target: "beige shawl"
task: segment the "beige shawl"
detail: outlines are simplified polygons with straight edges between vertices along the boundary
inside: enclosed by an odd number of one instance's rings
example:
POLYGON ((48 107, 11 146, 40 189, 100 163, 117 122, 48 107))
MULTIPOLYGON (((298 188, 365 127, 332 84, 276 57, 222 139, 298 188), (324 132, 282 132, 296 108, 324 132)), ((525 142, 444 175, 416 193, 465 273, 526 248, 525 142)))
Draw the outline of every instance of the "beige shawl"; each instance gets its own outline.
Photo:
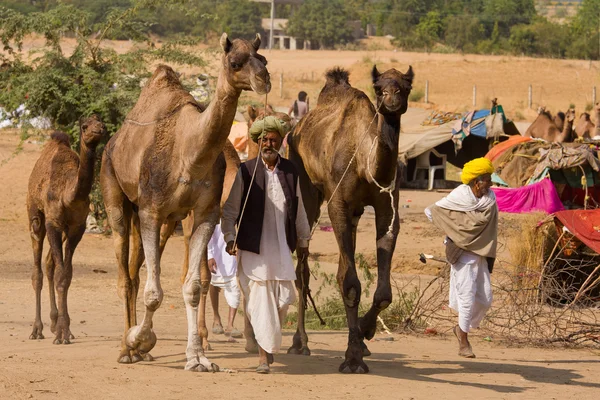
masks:
POLYGON ((463 249, 484 257, 496 258, 497 243, 498 210, 494 194, 491 190, 482 199, 476 199, 468 185, 461 185, 445 198, 428 208, 433 222, 438 227, 459 247, 463 249))

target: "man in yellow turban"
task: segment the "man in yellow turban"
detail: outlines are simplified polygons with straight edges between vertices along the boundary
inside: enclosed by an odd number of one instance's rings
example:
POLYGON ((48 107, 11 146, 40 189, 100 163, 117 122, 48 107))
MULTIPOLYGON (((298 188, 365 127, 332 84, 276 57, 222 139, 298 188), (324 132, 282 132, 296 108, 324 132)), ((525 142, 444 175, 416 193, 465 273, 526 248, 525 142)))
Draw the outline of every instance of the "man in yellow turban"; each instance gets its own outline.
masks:
POLYGON ((274 354, 280 349, 282 338, 282 328, 288 308, 296 299, 295 280, 296 276, 291 253, 295 250, 299 260, 308 257, 308 241, 310 237, 310 229, 302 199, 297 170, 292 162, 278 154, 284 137, 289 130, 289 124, 275 116, 267 116, 254 122, 249 132, 254 141, 260 140, 260 153, 258 157, 247 161, 241 165, 223 209, 221 225, 227 252, 232 255, 237 255, 238 265, 237 274, 244 297, 244 310, 252 329, 247 328, 245 334, 247 351, 259 351, 258 373, 269 373, 274 354))
POLYGON ((494 169, 489 159, 479 158, 465 164, 461 176, 462 184, 447 196, 425 210, 427 217, 446 234, 445 244, 447 261, 451 264, 449 306, 458 313, 458 324, 452 329, 458 340, 460 356, 471 358, 475 357, 467 337, 471 329, 478 328, 492 302, 492 293, 490 277, 496 255, 497 239, 498 210, 494 193, 491 189, 491 176, 494 169))

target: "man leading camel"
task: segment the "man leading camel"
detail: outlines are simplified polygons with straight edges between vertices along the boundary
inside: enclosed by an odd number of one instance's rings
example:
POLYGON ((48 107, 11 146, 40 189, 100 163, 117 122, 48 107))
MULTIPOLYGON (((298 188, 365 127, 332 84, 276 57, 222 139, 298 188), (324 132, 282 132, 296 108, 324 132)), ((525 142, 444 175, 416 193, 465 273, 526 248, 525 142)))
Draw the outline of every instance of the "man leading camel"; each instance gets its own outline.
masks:
POLYGON ((494 193, 489 189, 491 185, 491 175, 494 171, 492 164, 487 158, 478 158, 465 164, 461 177, 463 184, 454 190, 446 197, 426 209, 425 212, 429 219, 446 234, 446 257, 451 266, 449 302, 451 308, 458 312, 458 325, 452 329, 459 342, 459 355, 468 358, 476 358, 467 337, 470 330, 479 326, 492 302, 492 294, 490 275, 496 255, 497 241, 498 210, 494 193))
POLYGON ((260 156, 241 165, 224 207, 221 225, 229 254, 236 254, 236 244, 240 251, 238 258, 238 276, 246 301, 245 310, 254 331, 254 335, 258 344, 259 360, 258 373, 269 373, 273 359, 272 354, 278 351, 281 345, 281 330, 288 308, 296 299, 294 280, 296 276, 291 254, 295 249, 299 258, 308 257, 308 243, 310 231, 298 182, 298 174, 293 164, 278 154, 284 136, 289 130, 289 125, 275 116, 268 116, 254 122, 250 130, 251 139, 256 142, 260 139, 260 156), (237 243, 235 239, 236 222, 238 232, 237 243))

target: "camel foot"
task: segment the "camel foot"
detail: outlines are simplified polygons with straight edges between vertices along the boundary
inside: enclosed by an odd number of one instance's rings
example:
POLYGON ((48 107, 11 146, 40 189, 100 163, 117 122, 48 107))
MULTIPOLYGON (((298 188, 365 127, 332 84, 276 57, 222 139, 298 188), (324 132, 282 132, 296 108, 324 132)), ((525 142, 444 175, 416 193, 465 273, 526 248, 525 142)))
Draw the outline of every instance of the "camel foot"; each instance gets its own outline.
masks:
POLYGON ((310 356, 311 354, 311 352, 307 345, 300 348, 293 346, 292 346, 288 349, 287 353, 289 354, 298 355, 310 356))
POLYGON ((122 355, 124 356, 119 356, 118 361, 118 363, 125 364, 131 364, 132 362, 131 357, 128 355, 122 355))
POLYGON ((129 329, 125 336, 124 344, 131 350, 135 350, 140 353, 149 353, 154 347, 157 341, 156 334, 150 329, 143 331, 139 325, 133 327, 129 329))
POLYGON ((29 338, 30 340, 43 339, 44 339, 44 335, 42 334, 43 326, 41 323, 34 323, 34 326, 31 334, 29 338))
POLYGON ((54 344, 71 344, 69 337, 62 339, 57 336, 54 340, 53 343, 54 344))
POLYGON ((149 362, 150 362, 154 361, 154 357, 149 353, 148 353, 141 354, 141 355, 144 361, 149 362))
POLYGON ((204 356, 202 361, 198 357, 188 360, 184 369, 187 371, 198 372, 219 372, 220 369, 218 365, 209 361, 204 356))
MULTIPOLYGON (((118 359, 118 363, 125 364, 130 364, 139 362, 143 360, 145 360, 145 356, 141 354, 137 351, 129 349, 126 349, 121 352, 118 359)), ((147 355, 151 357, 148 353, 147 355)), ((151 361, 153 360, 149 360, 147 361, 151 361)))
POLYGON ((377 326, 375 318, 371 318, 368 313, 363 317, 359 318, 359 324, 360 330, 364 338, 370 340, 375 336, 377 326))
POLYGON ((363 357, 366 357, 371 356, 372 353, 370 351, 364 341, 360 343, 362 344, 361 345, 363 357))
POLYGON ((341 364, 339 368, 339 372, 347 374, 351 373, 362 374, 368 373, 369 369, 367 365, 361 360, 346 360, 341 364))

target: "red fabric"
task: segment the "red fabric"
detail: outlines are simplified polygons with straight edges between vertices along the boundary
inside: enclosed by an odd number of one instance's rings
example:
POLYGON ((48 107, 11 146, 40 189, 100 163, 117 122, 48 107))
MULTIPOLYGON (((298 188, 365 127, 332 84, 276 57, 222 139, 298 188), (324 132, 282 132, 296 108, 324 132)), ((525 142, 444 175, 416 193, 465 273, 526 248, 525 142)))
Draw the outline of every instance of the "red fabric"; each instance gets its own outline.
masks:
POLYGON ((520 143, 527 142, 532 138, 515 135, 505 141, 498 144, 493 147, 488 152, 485 157, 486 158, 493 162, 497 158, 502 155, 505 151, 516 145, 520 143))
MULTIPOLYGON (((559 197, 563 203, 570 202, 577 205, 584 206, 584 201, 586 193, 585 189, 579 188, 574 188, 567 185, 561 185, 561 189, 557 188, 557 192, 559 192, 559 197)), ((588 194, 589 198, 594 200, 596 203, 600 204, 600 186, 588 187, 588 194)), ((588 205, 594 204, 588 201, 588 205)))
POLYGON ((600 209, 593 210, 568 210, 557 212, 555 215, 566 228, 575 236, 593 250, 598 253, 600 253, 600 209))

